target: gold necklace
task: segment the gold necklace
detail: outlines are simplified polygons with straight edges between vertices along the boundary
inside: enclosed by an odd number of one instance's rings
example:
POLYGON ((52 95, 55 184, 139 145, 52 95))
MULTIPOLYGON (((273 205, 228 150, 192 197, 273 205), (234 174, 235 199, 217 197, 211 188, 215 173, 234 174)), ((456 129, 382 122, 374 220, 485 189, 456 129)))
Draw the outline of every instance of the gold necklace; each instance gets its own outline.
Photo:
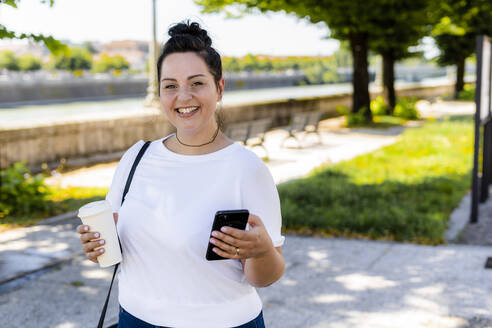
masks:
POLYGON ((215 139, 217 135, 219 130, 219 126, 218 126, 216 131, 211 141, 208 142, 200 145, 189 145, 181 142, 178 137, 177 134, 177 130, 176 133, 176 138, 179 143, 186 146, 193 147, 199 147, 212 143, 215 139))

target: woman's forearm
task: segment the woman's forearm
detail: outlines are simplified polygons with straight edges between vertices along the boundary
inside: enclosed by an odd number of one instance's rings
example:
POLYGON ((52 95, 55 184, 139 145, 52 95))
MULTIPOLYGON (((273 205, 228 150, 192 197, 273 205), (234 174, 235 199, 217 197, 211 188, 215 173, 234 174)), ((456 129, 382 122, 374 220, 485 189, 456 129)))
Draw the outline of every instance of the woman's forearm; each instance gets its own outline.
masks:
POLYGON ((272 245, 271 251, 259 258, 247 258, 244 265, 244 273, 246 278, 251 285, 255 287, 265 287, 270 285, 279 280, 285 271, 285 262, 282 255, 272 245))

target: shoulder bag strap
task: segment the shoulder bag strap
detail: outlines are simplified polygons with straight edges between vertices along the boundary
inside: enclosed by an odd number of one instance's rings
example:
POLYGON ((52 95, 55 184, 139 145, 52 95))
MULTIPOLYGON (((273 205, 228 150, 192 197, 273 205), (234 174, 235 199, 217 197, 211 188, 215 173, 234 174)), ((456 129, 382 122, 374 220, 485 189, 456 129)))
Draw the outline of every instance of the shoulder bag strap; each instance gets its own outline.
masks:
MULTIPOLYGON (((140 160, 144 154, 149 145, 150 145, 151 141, 146 141, 140 150, 136 157, 128 177, 126 183, 124 191, 122 196, 122 200, 121 204, 123 204, 126 195, 129 189, 136 168, 140 160)), ((103 324, 111 291, 113 283, 119 264, 118 262, 115 266, 114 271, 109 289, 107 296, 100 318, 97 328, 103 328, 103 324)), ((120 250, 122 251, 121 243, 118 236, 118 240, 120 245, 120 250)))

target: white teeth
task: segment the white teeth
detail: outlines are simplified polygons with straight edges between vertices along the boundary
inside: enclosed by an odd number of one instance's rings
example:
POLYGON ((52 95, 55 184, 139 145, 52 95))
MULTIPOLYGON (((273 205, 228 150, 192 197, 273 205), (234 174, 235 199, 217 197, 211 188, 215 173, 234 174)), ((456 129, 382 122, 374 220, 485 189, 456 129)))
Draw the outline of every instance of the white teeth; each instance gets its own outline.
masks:
POLYGON ((199 107, 183 107, 185 108, 180 108, 179 107, 178 112, 183 113, 189 113, 193 111, 199 107))

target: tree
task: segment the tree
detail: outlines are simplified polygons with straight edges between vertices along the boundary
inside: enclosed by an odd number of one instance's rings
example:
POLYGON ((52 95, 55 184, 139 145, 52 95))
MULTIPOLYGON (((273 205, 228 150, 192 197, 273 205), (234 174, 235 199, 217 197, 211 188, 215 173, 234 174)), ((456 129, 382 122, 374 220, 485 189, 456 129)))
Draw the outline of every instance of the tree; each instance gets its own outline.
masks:
POLYGON ((25 71, 33 71, 40 70, 42 66, 41 61, 41 59, 31 54, 26 53, 18 57, 18 63, 20 70, 25 71))
POLYGON ((96 72, 107 72, 111 70, 119 70, 128 69, 130 66, 128 62, 124 57, 119 55, 111 57, 104 53, 104 55, 103 53, 99 59, 100 60, 95 61, 94 64, 93 71, 96 72))
POLYGON ((244 59, 240 61, 241 69, 247 71, 252 72, 259 69, 258 61, 255 56, 251 54, 247 54, 244 58, 244 59))
MULTIPOLYGON (((67 47, 59 41, 50 36, 46 36, 42 34, 28 33, 23 33, 19 34, 11 30, 7 29, 8 28, 0 23, 0 39, 29 39, 36 42, 43 42, 50 51, 55 54, 59 54, 67 50, 67 47)), ((0 5, 8 5, 14 8, 17 8, 17 4, 21 1, 19 0, 1 0, 0 5)), ((43 3, 48 3, 51 8, 54 4, 54 0, 39 0, 43 3)))
POLYGON ((432 33, 441 52, 438 58, 439 65, 456 65, 457 71, 454 98, 458 97, 459 92, 463 90, 464 84, 465 60, 475 52, 475 39, 476 35, 483 34, 492 35, 492 2, 489 0, 447 0, 440 2, 436 2, 437 5, 433 11, 437 13, 439 20, 432 33))
POLYGON ((87 70, 91 69, 92 65, 92 57, 88 50, 84 48, 77 47, 73 47, 59 55, 54 56, 52 55, 50 62, 48 66, 54 68, 58 69, 71 71, 82 70, 87 70))
POLYGON ((456 81, 454 91, 454 98, 457 99, 460 92, 464 87, 464 82, 465 64, 466 58, 472 55, 475 51, 475 35, 471 33, 467 33, 463 35, 443 34, 439 34, 434 37, 441 52, 437 59, 438 64, 441 66, 456 65, 456 81))
POLYGON ((92 54, 94 54, 98 53, 98 50, 96 49, 91 41, 87 41, 83 42, 84 49, 85 48, 92 54))
POLYGON ((268 0, 194 0, 195 3, 203 7, 203 12, 208 13, 226 12, 227 17, 240 17, 246 13, 258 10, 263 13, 268 12, 284 11, 289 14, 293 14, 300 18, 305 18, 314 23, 324 22, 328 25, 332 37, 341 40, 349 40, 353 61, 353 92, 352 111, 357 112, 365 107, 365 121, 372 121, 370 106, 368 60, 368 46, 372 34, 381 35, 380 26, 374 23, 376 17, 387 14, 378 9, 380 5, 387 2, 387 0, 353 0, 349 1, 329 0, 305 0, 301 1, 279 0, 274 1, 268 0), (228 9, 237 9, 235 12, 228 9))
POLYGON ((374 15, 374 24, 381 27, 371 34, 370 47, 372 49, 381 55, 383 60, 383 77, 384 93, 386 101, 392 112, 396 104, 396 98, 394 84, 395 77, 394 70, 395 62, 415 54, 408 51, 409 47, 418 45, 419 39, 431 32, 432 16, 429 12, 430 0, 400 0, 391 2, 382 2, 376 10, 380 12, 380 15, 374 15))
POLYGON ((15 56, 13 52, 6 50, 0 52, 0 70, 5 69, 13 71, 18 71, 19 69, 18 59, 15 56))
POLYGON ((222 64, 224 71, 233 72, 238 72, 241 70, 240 67, 239 61, 234 57, 223 57, 222 60, 222 64))

